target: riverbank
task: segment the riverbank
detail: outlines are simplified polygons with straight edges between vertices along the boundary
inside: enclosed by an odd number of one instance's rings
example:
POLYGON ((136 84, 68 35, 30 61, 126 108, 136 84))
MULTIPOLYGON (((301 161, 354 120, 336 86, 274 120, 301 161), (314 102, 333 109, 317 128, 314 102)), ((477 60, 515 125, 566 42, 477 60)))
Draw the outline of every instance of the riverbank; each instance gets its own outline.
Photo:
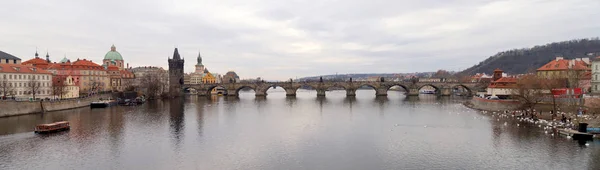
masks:
POLYGON ((579 123, 588 123, 590 127, 600 127, 600 120, 599 116, 592 114, 577 115, 574 108, 563 108, 554 116, 549 112, 552 110, 552 106, 547 104, 540 104, 535 108, 536 112, 534 115, 527 113, 521 112, 519 102, 511 100, 491 100, 477 97, 473 97, 473 99, 462 104, 467 107, 473 109, 482 111, 482 113, 488 113, 499 114, 506 117, 511 117, 520 118, 519 121, 537 122, 537 120, 542 120, 541 123, 547 126, 554 126, 558 125, 566 127, 570 127, 579 123), (563 122, 561 120, 563 114, 567 121, 563 122))
POLYGON ((100 94, 88 97, 55 101, 32 101, 34 102, 26 101, 18 101, 6 100, 0 101, 0 117, 18 116, 19 115, 32 114, 65 110, 89 106, 92 101, 100 100, 98 99, 103 98, 109 98, 113 96, 110 94, 100 94))

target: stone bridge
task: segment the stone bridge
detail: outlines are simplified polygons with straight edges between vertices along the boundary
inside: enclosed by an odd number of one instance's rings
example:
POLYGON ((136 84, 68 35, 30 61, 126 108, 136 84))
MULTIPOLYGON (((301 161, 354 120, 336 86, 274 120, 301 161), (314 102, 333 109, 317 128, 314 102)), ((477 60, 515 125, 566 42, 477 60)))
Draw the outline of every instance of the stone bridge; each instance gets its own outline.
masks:
POLYGON ((296 91, 302 87, 315 89, 317 92, 317 96, 325 96, 326 91, 331 88, 343 88, 346 92, 346 96, 355 96, 357 90, 361 87, 368 87, 373 88, 376 92, 376 96, 386 96, 389 89, 395 86, 402 87, 406 92, 406 96, 415 96, 419 95, 419 90, 426 86, 435 87, 437 95, 446 96, 452 95, 452 89, 458 87, 462 87, 467 90, 469 95, 473 95, 480 89, 475 89, 476 83, 444 82, 383 82, 379 81, 375 82, 357 81, 343 81, 345 82, 337 81, 309 82, 295 82, 289 81, 287 82, 246 82, 230 83, 208 84, 183 84, 181 89, 195 89, 198 93, 198 95, 211 95, 212 90, 217 87, 221 87, 225 89, 228 96, 238 96, 241 89, 246 88, 250 88, 254 90, 256 96, 266 96, 268 88, 277 87, 283 88, 286 92, 286 96, 296 96, 296 91))

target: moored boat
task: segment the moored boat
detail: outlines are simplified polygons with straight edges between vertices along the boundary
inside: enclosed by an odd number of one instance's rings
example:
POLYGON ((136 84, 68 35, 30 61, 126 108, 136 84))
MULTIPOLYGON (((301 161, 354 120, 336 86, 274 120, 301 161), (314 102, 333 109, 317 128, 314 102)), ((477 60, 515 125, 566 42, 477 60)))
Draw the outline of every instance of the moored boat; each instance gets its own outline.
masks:
POLYGON ((424 94, 435 94, 435 91, 433 90, 423 90, 419 93, 424 94))
POLYGON ((40 124, 36 126, 34 132, 37 133, 48 133, 61 131, 68 130, 70 129, 70 125, 68 121, 60 121, 62 122, 58 122, 47 124, 40 124))
POLYGON ((103 108, 113 106, 117 104, 118 102, 114 100, 99 100, 101 101, 92 102, 90 105, 91 108, 103 108))

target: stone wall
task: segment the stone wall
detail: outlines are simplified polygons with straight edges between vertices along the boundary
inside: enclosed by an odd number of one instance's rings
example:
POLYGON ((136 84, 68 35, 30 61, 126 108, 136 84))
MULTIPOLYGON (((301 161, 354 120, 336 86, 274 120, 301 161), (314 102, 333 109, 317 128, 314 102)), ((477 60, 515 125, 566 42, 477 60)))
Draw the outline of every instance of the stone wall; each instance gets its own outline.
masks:
POLYGON ((41 102, 37 101, 38 102, 18 101, 14 101, 8 100, 10 101, 0 101, 0 117, 4 117, 18 115, 34 113, 38 113, 42 112, 41 106, 41 102))
POLYGON ((491 111, 512 110, 518 109, 520 105, 518 101, 514 101, 510 100, 511 101, 503 100, 490 100, 478 97, 473 97, 471 101, 468 101, 465 105, 474 109, 491 111))
POLYGON ((0 101, 0 117, 14 116, 19 115, 39 113, 44 112, 42 111, 49 112, 77 108, 89 106, 91 102, 96 101, 102 98, 106 99, 112 96, 111 94, 102 94, 85 98, 64 100, 58 101, 46 101, 42 102, 38 101, 34 102, 24 101, 0 101))

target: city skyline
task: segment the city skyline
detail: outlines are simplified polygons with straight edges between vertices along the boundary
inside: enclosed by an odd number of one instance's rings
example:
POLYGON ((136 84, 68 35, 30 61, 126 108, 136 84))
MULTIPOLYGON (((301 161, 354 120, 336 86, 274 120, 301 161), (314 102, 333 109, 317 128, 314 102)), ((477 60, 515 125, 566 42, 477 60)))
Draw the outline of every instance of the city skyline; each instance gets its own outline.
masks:
POLYGON ((471 66, 500 51, 527 47, 571 39, 597 37, 600 24, 592 21, 600 16, 600 2, 591 0, 565 1, 489 1, 473 3, 469 1, 421 1, 417 3, 394 1, 348 1, 343 4, 328 1, 310 2, 282 2, 268 3, 258 0, 243 2, 224 1, 214 2, 199 2, 187 1, 168 2, 136 1, 68 2, 64 3, 28 1, 0 2, 9 10, 0 11, 4 16, 13 16, 2 21, 2 46, 1 50, 26 60, 33 58, 36 48, 42 57, 48 51, 53 61, 60 61, 65 55, 72 60, 87 58, 99 64, 113 43, 130 66, 155 66, 167 68, 167 60, 175 47, 179 48, 182 57, 186 59, 185 73, 193 72, 198 52, 202 53, 204 64, 213 72, 222 74, 232 69, 244 78, 262 77, 271 80, 286 80, 290 78, 341 73, 387 73, 430 72, 439 69, 458 71, 471 66))

